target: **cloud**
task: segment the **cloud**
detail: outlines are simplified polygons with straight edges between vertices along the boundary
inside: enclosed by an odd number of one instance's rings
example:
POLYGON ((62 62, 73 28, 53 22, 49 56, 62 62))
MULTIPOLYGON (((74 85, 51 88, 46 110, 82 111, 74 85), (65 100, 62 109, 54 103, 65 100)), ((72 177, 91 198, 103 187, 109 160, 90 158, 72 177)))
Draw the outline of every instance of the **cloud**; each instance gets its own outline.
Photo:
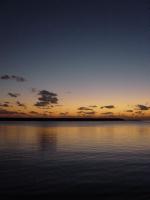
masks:
POLYGON ((46 115, 46 111, 45 113, 40 113, 35 111, 31 111, 30 114, 38 116, 41 116, 46 115))
POLYGON ((0 107, 9 107, 9 102, 4 102, 6 103, 0 103, 0 107))
POLYGON ((30 111, 30 114, 37 115, 39 115, 39 113, 35 111, 30 111))
POLYGON ((96 113, 92 108, 86 107, 79 107, 78 110, 80 111, 76 112, 81 115, 94 115, 96 113))
POLYGON ((113 115, 113 112, 103 112, 105 113, 101 113, 104 115, 113 115))
POLYGON ((69 114, 69 112, 61 112, 60 115, 65 116, 69 114))
POLYGON ((40 107, 49 106, 47 105, 53 104, 57 104, 58 102, 58 97, 57 97, 58 95, 56 93, 50 92, 46 90, 41 90, 41 92, 40 90, 38 94, 39 96, 38 100, 35 104, 35 106, 40 107))
POLYGON ((93 111, 93 109, 86 107, 79 107, 78 110, 83 111, 93 111))
POLYGON ((4 75, 0 77, 0 79, 4 80, 8 80, 12 78, 11 77, 7 75, 4 75))
POLYGON ((94 108, 99 107, 95 105, 91 105, 91 106, 88 107, 94 108))
POLYGON ((140 104, 136 105, 136 106, 138 110, 145 111, 150 110, 150 107, 149 106, 141 105, 143 104, 140 104))
POLYGON ((76 113, 79 113, 77 114, 88 115, 93 115, 97 112, 93 111, 80 111, 76 113))
POLYGON ((48 103, 46 102, 36 102, 34 105, 38 107, 43 107, 48 105, 48 103))
POLYGON ((113 105, 109 105, 105 106, 102 106, 101 109, 105 108, 110 109, 114 109, 116 107, 113 105))
POLYGON ((49 117, 53 112, 45 111, 44 113, 40 113, 35 111, 31 111, 29 112, 30 116, 32 115, 37 117, 39 116, 42 117, 40 116, 45 116, 49 117))
POLYGON ((23 77, 14 75, 10 75, 4 74, 6 75, 2 75, 0 78, 2 80, 16 80, 18 82, 24 82, 27 80, 23 77))
POLYGON ((131 113, 134 111, 132 110, 126 110, 126 112, 131 113))
POLYGON ((21 95, 18 93, 8 93, 9 96, 15 98, 16 98, 21 95))
POLYGON ((85 112, 83 113, 89 115, 93 115, 97 112, 93 111, 90 111, 92 112, 85 112))
POLYGON ((18 82, 25 82, 27 80, 23 77, 12 75, 12 77, 11 75, 12 79, 16 80, 18 82))
POLYGON ((25 113, 21 112, 13 111, 9 111, 4 109, 0 109, 0 115, 27 115, 25 113))
POLYGON ((16 103, 16 104, 21 107, 26 107, 26 105, 22 103, 21 104, 18 100, 16 103))
POLYGON ((144 116, 144 112, 140 110, 138 111, 136 111, 135 114, 139 115, 144 116))
POLYGON ((50 114, 54 113, 51 111, 45 111, 45 113, 50 114))

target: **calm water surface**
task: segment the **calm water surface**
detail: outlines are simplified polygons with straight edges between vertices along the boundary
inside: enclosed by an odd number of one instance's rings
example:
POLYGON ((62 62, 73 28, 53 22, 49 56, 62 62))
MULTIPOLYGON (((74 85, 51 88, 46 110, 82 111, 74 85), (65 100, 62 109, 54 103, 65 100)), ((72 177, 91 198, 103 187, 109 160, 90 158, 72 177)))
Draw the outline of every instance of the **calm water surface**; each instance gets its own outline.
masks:
POLYGON ((31 194, 51 194, 56 193, 79 194, 98 194, 102 196, 107 196, 116 199, 117 197, 120 199, 130 193, 130 197, 136 197, 136 199, 150 199, 150 122, 0 122, 0 195, 31 194))

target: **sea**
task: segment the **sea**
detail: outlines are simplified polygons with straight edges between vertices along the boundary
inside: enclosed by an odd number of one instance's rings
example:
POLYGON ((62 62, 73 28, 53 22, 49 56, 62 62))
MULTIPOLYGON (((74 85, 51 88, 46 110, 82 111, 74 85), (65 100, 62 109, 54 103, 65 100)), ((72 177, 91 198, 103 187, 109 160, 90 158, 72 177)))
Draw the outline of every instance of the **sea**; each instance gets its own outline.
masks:
POLYGON ((0 196, 20 196, 56 195, 67 195, 71 197, 76 196, 92 196, 96 195, 104 199, 133 199, 150 200, 150 121, 123 121, 103 122, 99 121, 63 122, 55 121, 51 122, 45 121, 39 122, 9 122, 5 121, 0 123, 0 196))

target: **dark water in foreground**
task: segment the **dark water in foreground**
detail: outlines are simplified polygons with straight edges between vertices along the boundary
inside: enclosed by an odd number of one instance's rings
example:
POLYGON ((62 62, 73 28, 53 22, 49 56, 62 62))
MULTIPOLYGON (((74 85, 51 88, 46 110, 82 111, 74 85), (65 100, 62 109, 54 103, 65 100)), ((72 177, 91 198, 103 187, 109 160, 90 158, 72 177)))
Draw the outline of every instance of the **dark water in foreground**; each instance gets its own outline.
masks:
POLYGON ((110 197, 110 199, 121 199, 130 194, 130 198, 141 199, 150 199, 150 122, 0 122, 0 195, 29 194, 59 194, 63 193, 70 194, 91 194, 93 195, 98 194, 101 196, 110 197))

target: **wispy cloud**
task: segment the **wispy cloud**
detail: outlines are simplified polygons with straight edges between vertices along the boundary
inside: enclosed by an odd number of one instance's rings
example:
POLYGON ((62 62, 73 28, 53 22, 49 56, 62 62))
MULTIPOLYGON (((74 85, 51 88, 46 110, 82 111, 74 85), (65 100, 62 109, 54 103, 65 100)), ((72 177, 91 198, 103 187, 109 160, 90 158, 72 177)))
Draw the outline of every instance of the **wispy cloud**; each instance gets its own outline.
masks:
POLYGON ((68 112, 61 112, 60 115, 62 116, 66 116, 70 113, 68 112))
POLYGON ((91 105, 88 107, 95 108, 99 106, 96 105, 91 105))
POLYGON ((5 74, 5 75, 0 76, 0 79, 3 80, 16 80, 18 82, 24 82, 27 80, 23 77, 14 75, 9 75, 5 74))
POLYGON ((131 113, 134 111, 132 110, 126 110, 126 112, 131 113))
POLYGON ((94 111, 80 111, 76 113, 79 113, 77 114, 84 115, 93 115, 97 113, 94 111))
POLYGON ((88 112, 84 112, 84 114, 89 115, 93 115, 97 113, 94 111, 90 111, 88 112))
POLYGON ((12 75, 12 79, 16 80, 18 82, 25 82, 27 80, 23 77, 12 75))
POLYGON ((137 106, 136 104, 136 108, 139 110, 144 111, 150 110, 150 107, 145 105, 139 104, 137 106))
POLYGON ((8 95, 11 97, 16 98, 21 95, 18 93, 13 93, 9 92, 8 95))
POLYGON ((93 109, 86 107, 79 107, 78 110, 83 111, 93 111, 93 109))
POLYGON ((10 111, 5 109, 0 109, 0 115, 11 115, 9 116, 13 115, 17 116, 15 115, 19 116, 22 115, 26 115, 26 113, 14 111, 10 111))
POLYGON ((8 102, 6 103, 0 103, 0 107, 9 107, 9 103, 8 102))
POLYGON ((105 105, 107 106, 102 106, 101 109, 105 108, 108 109, 114 109, 116 107, 113 105, 105 105))
POLYGON ((144 112, 141 110, 137 111, 136 110, 135 114, 140 115, 144 115, 144 112))
POLYGON ((103 112, 105 113, 101 113, 104 115, 113 115, 113 112, 103 112))

